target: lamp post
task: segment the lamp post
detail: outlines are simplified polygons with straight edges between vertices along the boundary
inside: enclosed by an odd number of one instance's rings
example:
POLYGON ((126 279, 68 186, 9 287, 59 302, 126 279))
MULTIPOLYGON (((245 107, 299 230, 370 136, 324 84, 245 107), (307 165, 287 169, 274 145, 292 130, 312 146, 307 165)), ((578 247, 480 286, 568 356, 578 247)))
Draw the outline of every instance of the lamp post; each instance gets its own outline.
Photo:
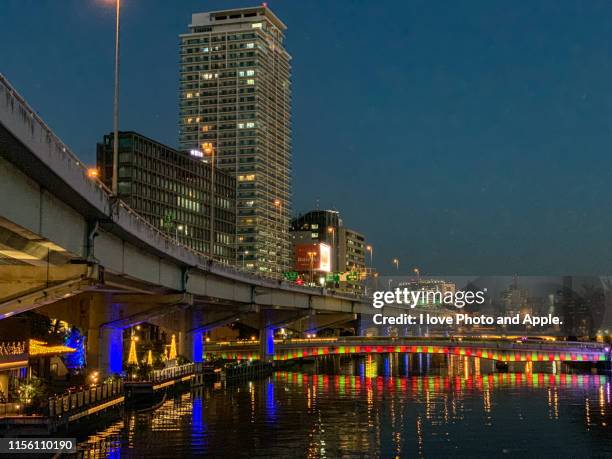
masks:
POLYGON ((119 141, 118 137, 119 121, 119 76, 120 34, 120 0, 116 0, 116 19, 115 42, 115 53, 114 98, 113 129, 113 158, 112 193, 116 196, 118 193, 118 168, 119 160, 118 155, 119 141))
POLYGON ((310 283, 312 284, 314 281, 314 258, 316 254, 316 252, 310 251, 308 253, 310 260, 310 283))
POLYGON ((211 259, 215 258, 214 257, 215 221, 215 149, 211 142, 207 142, 202 145, 204 153, 211 156, 211 187, 210 210, 211 208, 210 217, 210 244, 209 251, 211 259))
POLYGON ((371 245, 367 245, 366 247, 366 251, 370 253, 370 267, 373 271, 373 246, 371 245))
POLYGON ((393 259, 393 263, 395 266, 397 271, 399 272, 399 259, 395 258, 393 259))
POLYGON ((331 245, 333 257, 332 256, 333 262, 331 268, 332 273, 333 273, 335 268, 337 271, 337 256, 335 248, 336 244, 335 243, 335 238, 336 232, 335 227, 331 226, 327 227, 327 232, 331 234, 331 245))
POLYGON ((413 270, 416 276, 417 282, 419 285, 420 283, 420 269, 417 267, 416 266, 413 270))

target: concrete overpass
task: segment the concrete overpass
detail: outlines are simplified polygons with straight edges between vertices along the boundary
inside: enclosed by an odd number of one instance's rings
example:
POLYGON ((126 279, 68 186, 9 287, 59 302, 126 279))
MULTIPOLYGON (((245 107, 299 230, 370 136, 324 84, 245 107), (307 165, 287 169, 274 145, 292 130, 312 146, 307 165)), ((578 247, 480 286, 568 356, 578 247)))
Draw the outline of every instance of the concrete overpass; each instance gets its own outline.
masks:
POLYGON ((155 320, 174 325, 178 331, 181 350, 197 361, 201 356, 202 331, 237 320, 249 321, 260 329, 263 354, 272 352, 270 345, 273 329, 293 321, 333 314, 336 322, 340 312, 349 320, 369 309, 362 298, 316 288, 303 287, 258 275, 215 262, 203 254, 194 251, 156 229, 121 201, 116 200, 104 185, 88 176, 87 168, 51 130, 2 75, 0 75, 0 238, 0 320, 35 308, 78 325, 88 331, 88 359, 103 371, 117 371, 119 363, 114 356, 122 346, 122 329, 140 322, 155 320))

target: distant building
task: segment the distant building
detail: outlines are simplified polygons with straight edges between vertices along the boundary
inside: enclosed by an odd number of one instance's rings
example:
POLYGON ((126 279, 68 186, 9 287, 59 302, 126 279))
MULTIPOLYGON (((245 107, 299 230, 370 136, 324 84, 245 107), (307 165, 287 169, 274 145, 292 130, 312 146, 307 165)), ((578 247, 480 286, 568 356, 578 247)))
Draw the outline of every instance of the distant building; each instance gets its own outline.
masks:
POLYGON ((342 223, 339 216, 339 212, 331 210, 316 210, 311 211, 292 220, 290 227, 290 234, 292 245, 304 244, 323 243, 331 247, 331 272, 340 272, 338 253, 340 227, 342 223))
POLYGON ((340 271, 350 271, 362 273, 366 272, 366 262, 365 253, 366 251, 365 236, 353 230, 341 226, 339 233, 338 256, 338 265, 340 271))
POLYGON ((424 279, 420 278, 404 282, 400 282, 397 287, 401 289, 407 288, 410 291, 421 291, 425 294, 421 296, 422 300, 417 306, 449 306, 453 303, 446 303, 443 301, 446 295, 451 295, 454 297, 456 290, 456 286, 454 283, 443 280, 435 279, 424 279))
MULTIPOLYGON (((119 132, 118 196, 152 225, 178 241, 193 249, 211 255, 210 239, 211 193, 211 167, 200 159, 178 151, 134 132, 119 132)), ((236 260, 235 249, 235 178, 217 170, 215 174, 215 216, 214 252, 212 256, 219 261, 233 264, 236 260)), ((97 162, 101 180, 109 187, 112 181, 113 135, 109 133, 97 147, 97 162)))
POLYGON ((291 266, 291 247, 288 231, 291 208, 291 105, 290 56, 284 48, 285 24, 264 4, 256 7, 193 14, 187 32, 180 35, 180 73, 179 142, 181 149, 203 151, 207 149, 214 151, 216 167, 237 178, 237 258, 246 268, 277 277, 291 266))
POLYGON ((365 279, 367 274, 365 254, 366 250, 365 236, 344 226, 338 211, 330 210, 313 210, 292 220, 290 230, 292 244, 296 247, 306 244, 322 244, 331 248, 330 267, 330 272, 338 274, 340 279, 338 287, 353 291, 361 291, 361 281, 365 279))

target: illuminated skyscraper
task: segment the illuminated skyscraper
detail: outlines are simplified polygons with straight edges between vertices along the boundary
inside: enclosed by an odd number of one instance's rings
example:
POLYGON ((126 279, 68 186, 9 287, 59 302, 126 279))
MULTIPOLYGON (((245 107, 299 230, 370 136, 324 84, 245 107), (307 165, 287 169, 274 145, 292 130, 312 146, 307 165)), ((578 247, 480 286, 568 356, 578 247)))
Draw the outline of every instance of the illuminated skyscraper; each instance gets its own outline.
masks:
POLYGON ((288 231, 291 206, 290 56, 283 47, 284 33, 287 27, 265 6, 193 14, 189 32, 180 36, 180 99, 179 144, 183 150, 213 151, 215 167, 236 177, 237 186, 236 209, 236 263, 257 271, 277 276, 291 265, 291 249, 288 231))

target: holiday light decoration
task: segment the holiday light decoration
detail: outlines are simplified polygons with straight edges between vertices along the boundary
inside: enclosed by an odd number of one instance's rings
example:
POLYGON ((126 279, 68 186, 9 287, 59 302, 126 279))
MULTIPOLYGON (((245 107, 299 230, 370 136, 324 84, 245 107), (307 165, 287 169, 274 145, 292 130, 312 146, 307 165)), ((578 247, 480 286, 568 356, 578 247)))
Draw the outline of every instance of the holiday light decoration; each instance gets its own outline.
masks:
POLYGON ((63 345, 48 345, 47 342, 42 341, 33 339, 29 339, 29 356, 40 356, 58 354, 67 354, 76 352, 76 349, 63 345))
POLYGON ((177 357, 176 338, 174 334, 173 334, 171 338, 170 352, 169 353, 168 359, 171 360, 175 360, 177 357))
POLYGON ((128 359, 127 363, 130 365, 138 365, 138 363, 136 351, 136 341, 134 337, 132 337, 130 344, 128 359))

